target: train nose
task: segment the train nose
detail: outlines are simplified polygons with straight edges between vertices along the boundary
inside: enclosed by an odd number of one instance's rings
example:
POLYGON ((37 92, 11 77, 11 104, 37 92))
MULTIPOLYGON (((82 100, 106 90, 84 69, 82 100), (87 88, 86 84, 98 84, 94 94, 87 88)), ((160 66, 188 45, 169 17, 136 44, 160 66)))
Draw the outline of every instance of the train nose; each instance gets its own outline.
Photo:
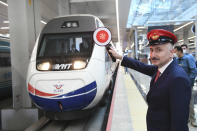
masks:
POLYGON ((34 89, 29 83, 28 88, 30 95, 35 104, 38 106, 42 109, 48 111, 63 111, 76 110, 80 110, 84 108, 90 104, 96 95, 97 90, 97 86, 96 81, 94 81, 90 83, 85 85, 83 81, 81 80, 61 80, 55 81, 51 80, 53 81, 38 81, 34 89))

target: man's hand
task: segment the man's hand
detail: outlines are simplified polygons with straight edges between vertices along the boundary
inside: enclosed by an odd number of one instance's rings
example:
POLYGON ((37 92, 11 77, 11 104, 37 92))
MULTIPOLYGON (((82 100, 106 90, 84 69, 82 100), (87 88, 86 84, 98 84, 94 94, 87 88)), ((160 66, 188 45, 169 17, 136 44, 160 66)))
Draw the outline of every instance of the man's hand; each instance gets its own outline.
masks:
POLYGON ((122 60, 123 56, 119 55, 114 49, 110 48, 109 52, 117 59, 118 59, 122 60))

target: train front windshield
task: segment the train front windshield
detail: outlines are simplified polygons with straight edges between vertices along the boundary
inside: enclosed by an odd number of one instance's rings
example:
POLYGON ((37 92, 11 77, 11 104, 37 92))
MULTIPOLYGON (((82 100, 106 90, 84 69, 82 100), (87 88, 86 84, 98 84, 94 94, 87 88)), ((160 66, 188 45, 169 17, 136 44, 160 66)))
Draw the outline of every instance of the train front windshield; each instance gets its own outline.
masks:
POLYGON ((45 35, 43 38, 40 44, 38 49, 37 62, 37 69, 40 70, 58 70, 56 71, 62 70, 81 69, 85 68, 91 56, 93 48, 93 42, 92 33, 77 33, 73 34, 57 34, 51 35, 53 34, 45 35))

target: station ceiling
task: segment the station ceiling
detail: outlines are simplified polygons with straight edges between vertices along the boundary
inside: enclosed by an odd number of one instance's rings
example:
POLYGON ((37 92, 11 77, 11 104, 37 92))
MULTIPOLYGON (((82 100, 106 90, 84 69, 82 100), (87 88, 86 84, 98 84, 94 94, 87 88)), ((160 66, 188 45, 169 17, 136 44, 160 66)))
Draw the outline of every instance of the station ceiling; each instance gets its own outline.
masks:
MULTIPOLYGON (((121 41, 124 37, 123 37, 126 32, 126 26, 128 18, 128 15, 130 7, 130 1, 132 0, 124 0, 124 2, 120 0, 69 0, 69 12, 65 13, 67 14, 92 14, 99 17, 103 22, 106 27, 109 28, 112 34, 112 40, 115 42, 119 41, 118 40, 118 28, 120 31, 120 37, 121 41), (117 11, 120 13, 119 14, 119 20, 117 23, 117 11), (118 8, 116 11, 116 2, 118 2, 118 8), (118 27, 119 24, 119 29, 118 27)), ((60 1, 68 1, 66 0, 39 0, 40 4, 40 12, 41 20, 46 22, 55 17, 59 16, 59 12, 60 4, 59 6, 60 1)), ((0 34, 9 34, 9 29, 1 29, 1 27, 9 27, 9 23, 5 23, 8 19, 8 9, 6 5, 0 3, 0 34)), ((1 3, 1 1, 7 3, 7 0, 0 0, 1 3)), ((68 8, 64 6, 66 5, 61 5, 63 9, 64 8, 68 8)), ((41 24, 44 26, 42 22, 41 24)))
MULTIPOLYGON (((195 20, 197 15, 197 1, 195 0, 132 0, 129 14, 128 19, 127 28, 131 28, 136 27, 138 30, 138 35, 143 35, 144 37, 147 32, 148 27, 153 26, 161 26, 172 25, 174 26, 174 30, 172 30, 176 35, 178 38, 179 43, 182 44, 184 38, 183 38, 185 33, 186 35, 188 40, 194 41, 194 35, 195 35, 191 30, 192 26, 195 24, 195 20), (181 28, 179 30, 179 27, 183 27, 181 28)), ((191 48, 194 48, 194 44, 188 44, 191 45, 191 48)))
MULTIPOLYGON (((118 31, 119 29, 120 39, 121 42, 127 39, 127 35, 130 27, 145 27, 145 29, 140 32, 146 31, 148 26, 157 25, 175 25, 174 27, 175 29, 183 25, 193 19, 197 14, 197 4, 196 0, 137 0, 39 0, 40 4, 40 15, 42 20, 46 22, 55 17, 59 16, 59 1, 69 1, 69 14, 92 14, 98 16, 111 31, 112 33, 112 40, 117 43, 118 39, 118 31)), ((4 22, 8 20, 8 10, 7 5, 2 4, 1 1, 7 4, 7 0, 0 0, 0 34, 9 34, 9 24, 9 23, 4 22), (2 28, 7 26, 8 28, 2 28)), ((175 32, 178 36, 180 41, 182 38, 185 29, 189 30, 193 24, 191 24, 175 32)), ((194 34, 190 33, 188 37, 190 37, 194 34)), ((45 25, 41 22, 42 26, 45 25)), ((67 7, 62 7, 65 8, 67 7)))
MULTIPOLYGON (((128 22, 127 27, 136 26, 147 26, 156 25, 160 25, 164 24, 161 22, 164 21, 167 23, 171 23, 173 21, 178 21, 191 19, 193 17, 197 14, 197 10, 195 10, 197 6, 197 1, 195 0, 132 0, 130 13, 129 14, 129 18, 128 22)), ((175 25, 180 24, 180 22, 174 22, 175 25)))

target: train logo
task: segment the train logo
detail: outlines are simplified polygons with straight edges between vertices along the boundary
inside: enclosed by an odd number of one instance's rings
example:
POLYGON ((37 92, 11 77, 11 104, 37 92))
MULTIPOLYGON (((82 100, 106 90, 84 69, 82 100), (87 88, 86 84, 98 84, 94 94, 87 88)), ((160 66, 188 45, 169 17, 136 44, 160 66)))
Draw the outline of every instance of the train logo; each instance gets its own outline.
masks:
POLYGON ((53 86, 57 89, 60 89, 65 85, 61 84, 56 84, 53 86))
POLYGON ((71 69, 69 68, 73 65, 71 64, 55 64, 53 67, 53 69, 57 70, 62 69, 71 69))
POLYGON ((100 28, 97 29, 97 31, 96 29, 93 35, 94 41, 96 44, 100 46, 104 46, 108 44, 111 40, 111 33, 107 28, 103 27, 100 28))

